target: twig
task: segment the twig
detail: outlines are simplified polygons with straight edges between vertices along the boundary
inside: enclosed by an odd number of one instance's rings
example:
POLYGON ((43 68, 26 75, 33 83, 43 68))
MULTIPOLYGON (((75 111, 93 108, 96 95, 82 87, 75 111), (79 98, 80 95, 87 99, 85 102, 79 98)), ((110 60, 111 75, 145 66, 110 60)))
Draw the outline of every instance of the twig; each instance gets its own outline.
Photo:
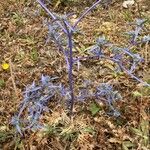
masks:
POLYGON ((9 60, 10 70, 11 78, 14 90, 16 98, 18 96, 17 87, 16 89, 15 79, 13 71, 13 66, 11 60, 9 60))

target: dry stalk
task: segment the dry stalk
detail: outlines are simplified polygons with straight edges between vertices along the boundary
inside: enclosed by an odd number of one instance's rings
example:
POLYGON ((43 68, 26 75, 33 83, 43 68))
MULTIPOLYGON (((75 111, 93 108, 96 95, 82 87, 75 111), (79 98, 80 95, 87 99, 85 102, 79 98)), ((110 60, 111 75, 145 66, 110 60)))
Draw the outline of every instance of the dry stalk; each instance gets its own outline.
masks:
POLYGON ((16 98, 17 96, 18 98, 18 94, 15 82, 15 79, 13 71, 13 66, 11 60, 12 59, 9 60, 10 70, 11 78, 14 90, 16 98))

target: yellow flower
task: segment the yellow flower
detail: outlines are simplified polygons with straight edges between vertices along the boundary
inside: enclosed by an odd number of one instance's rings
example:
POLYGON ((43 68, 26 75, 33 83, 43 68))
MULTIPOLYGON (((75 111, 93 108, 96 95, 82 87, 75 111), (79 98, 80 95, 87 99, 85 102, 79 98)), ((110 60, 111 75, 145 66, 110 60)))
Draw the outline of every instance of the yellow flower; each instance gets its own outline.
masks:
POLYGON ((3 63, 2 66, 3 69, 5 70, 9 69, 10 65, 7 63, 3 63))

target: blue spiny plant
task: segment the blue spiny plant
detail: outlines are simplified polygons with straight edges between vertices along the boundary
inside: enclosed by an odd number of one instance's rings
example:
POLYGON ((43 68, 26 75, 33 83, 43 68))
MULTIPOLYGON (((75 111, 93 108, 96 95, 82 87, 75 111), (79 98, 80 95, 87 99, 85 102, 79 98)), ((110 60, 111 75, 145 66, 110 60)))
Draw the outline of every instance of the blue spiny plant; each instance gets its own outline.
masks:
POLYGON ((13 118, 11 122, 16 128, 18 132, 22 135, 25 130, 36 128, 41 128, 42 126, 39 121, 41 114, 45 111, 49 111, 47 106, 49 101, 51 101, 54 96, 58 95, 66 100, 68 104, 70 112, 70 117, 73 113, 73 107, 75 101, 84 101, 89 98, 93 97, 97 99, 105 102, 116 117, 120 115, 119 111, 114 108, 113 103, 117 100, 121 99, 121 95, 113 89, 113 86, 108 83, 102 83, 97 86, 94 92, 89 91, 87 82, 84 88, 80 89, 77 95, 74 94, 73 73, 73 65, 77 63, 80 68, 80 62, 84 60, 95 59, 99 60, 104 59, 110 60, 115 63, 117 67, 117 71, 124 72, 145 86, 150 86, 149 84, 143 81, 134 75, 135 70, 138 64, 142 62, 143 60, 140 55, 132 52, 132 47, 141 43, 145 43, 150 42, 150 36, 146 35, 142 37, 141 34, 144 26, 145 20, 141 19, 137 19, 135 23, 136 26, 134 31, 127 32, 131 38, 127 47, 120 47, 116 45, 112 44, 103 36, 98 38, 95 44, 89 49, 90 53, 90 56, 82 57, 84 56, 75 56, 73 51, 74 45, 74 34, 78 32, 77 26, 85 16, 99 4, 104 2, 101 0, 96 1, 92 6, 82 13, 82 14, 73 25, 71 23, 69 19, 72 14, 64 15, 59 15, 50 11, 47 7, 43 0, 36 0, 40 5, 47 13, 51 19, 47 19, 47 24, 49 32, 49 36, 57 45, 59 50, 63 55, 66 62, 66 66, 68 74, 69 87, 65 87, 61 84, 57 84, 56 82, 52 82, 57 78, 51 78, 47 76, 42 75, 41 80, 38 84, 32 83, 31 85, 26 87, 24 94, 24 98, 19 108, 19 112, 13 118), (105 52, 105 47, 111 50, 112 55, 108 56, 105 52))

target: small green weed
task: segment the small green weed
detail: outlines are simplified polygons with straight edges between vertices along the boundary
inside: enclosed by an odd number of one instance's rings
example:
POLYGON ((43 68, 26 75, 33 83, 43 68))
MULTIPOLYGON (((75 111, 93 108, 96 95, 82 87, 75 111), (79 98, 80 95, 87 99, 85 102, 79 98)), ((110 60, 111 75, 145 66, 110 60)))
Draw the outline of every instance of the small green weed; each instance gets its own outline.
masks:
POLYGON ((31 58, 33 61, 37 61, 38 59, 38 53, 37 49, 32 49, 31 54, 30 52, 31 58))
POLYGON ((0 79, 0 88, 3 88, 5 85, 5 81, 2 79, 0 79))
POLYGON ((92 113, 92 116, 95 116, 101 109, 96 103, 92 103, 89 108, 91 113, 92 113))
POLYGON ((140 143, 141 150, 144 150, 149 147, 150 149, 149 144, 149 122, 150 121, 146 120, 143 119, 140 124, 138 128, 131 128, 132 133, 133 133, 137 136, 138 140, 139 145, 140 143))
POLYGON ((13 12, 12 15, 12 19, 14 23, 18 26, 20 26, 24 25, 24 19, 22 15, 17 12, 13 12))

